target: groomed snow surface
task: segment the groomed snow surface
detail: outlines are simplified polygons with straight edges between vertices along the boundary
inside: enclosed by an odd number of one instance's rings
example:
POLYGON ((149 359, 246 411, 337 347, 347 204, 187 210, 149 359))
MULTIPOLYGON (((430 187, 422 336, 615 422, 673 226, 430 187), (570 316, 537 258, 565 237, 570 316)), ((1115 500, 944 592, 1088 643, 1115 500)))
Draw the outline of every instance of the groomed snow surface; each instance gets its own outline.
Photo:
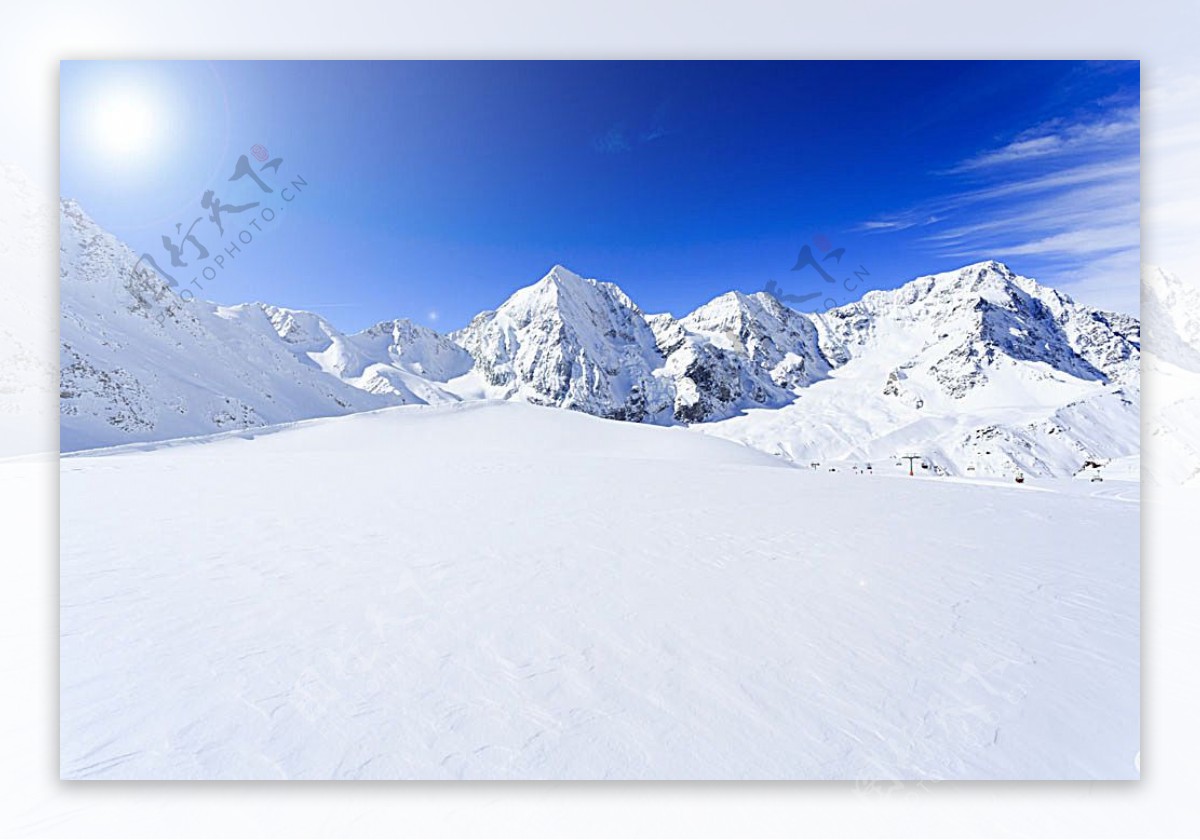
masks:
POLYGON ((557 409, 486 402, 403 407, 184 441, 142 444, 63 457, 61 482, 61 771, 63 778, 359 779, 1136 779, 1139 745, 1138 484, 1124 481, 1038 480, 1023 484, 802 469, 744 446, 688 430, 609 421, 557 409))

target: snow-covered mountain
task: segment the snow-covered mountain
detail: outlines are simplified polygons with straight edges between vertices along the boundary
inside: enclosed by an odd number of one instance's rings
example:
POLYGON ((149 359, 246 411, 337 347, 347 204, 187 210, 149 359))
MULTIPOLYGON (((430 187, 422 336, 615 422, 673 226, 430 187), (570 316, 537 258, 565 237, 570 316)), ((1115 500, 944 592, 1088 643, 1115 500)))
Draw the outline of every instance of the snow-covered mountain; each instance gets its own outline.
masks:
POLYGON ((682 325, 687 331, 704 336, 717 346, 746 358, 757 367, 767 371, 774 383, 789 389, 808 386, 828 376, 832 365, 819 345, 818 333, 810 317, 788 308, 766 291, 748 295, 734 291, 721 296, 695 310, 682 320, 682 325))
POLYGON ((262 304, 223 306, 179 299, 122 244, 98 228, 74 202, 62 202, 62 445, 64 450, 192 435, 397 405, 492 397, 570 409, 609 419, 665 425, 686 424, 799 463, 864 462, 915 453, 933 470, 962 475, 1071 475, 1091 464, 1130 466, 1138 454, 1140 327, 1135 317, 1088 308, 997 263, 985 262, 916 280, 821 314, 796 313, 768 294, 726 293, 681 318, 644 312, 616 284, 583 278, 561 266, 447 337, 404 320, 384 321, 358 334, 345 334, 316 314, 262 304))
POLYGON ((491 396, 579 410, 602 417, 622 420, 660 422, 670 417, 671 397, 669 387, 654 373, 662 364, 655 334, 637 306, 616 285, 585 280, 557 265, 536 284, 517 291, 496 310, 478 314, 467 327, 451 336, 472 355, 491 396))
POLYGON ((491 396, 579 410, 606 418, 654 423, 699 422, 724 417, 750 405, 782 405, 791 395, 773 382, 767 371, 741 353, 724 348, 667 315, 646 316, 615 284, 585 279, 557 265, 541 281, 514 294, 495 311, 482 313, 452 337, 470 352, 491 396))
POLYGON ((1059 373, 1078 380, 1120 384, 1137 383, 1140 331, 1137 319, 1077 305, 1065 295, 1016 274, 1000 262, 988 261, 955 271, 918 278, 895 290, 868 292, 861 301, 837 308, 815 319, 821 334, 821 343, 840 364, 875 353, 906 354, 909 368, 922 367, 936 380, 938 391, 961 399, 1021 363, 1044 365, 1044 379, 1059 373))
POLYGON ((1065 295, 1016 274, 1002 264, 990 260, 950 272, 918 278, 894 290, 868 292, 861 300, 812 317, 821 351, 835 366, 826 379, 798 391, 797 401, 775 412, 750 411, 721 423, 706 424, 702 430, 752 445, 799 463, 838 461, 864 465, 910 454, 920 456, 927 469, 962 475, 1071 475, 1089 463, 1106 464, 1138 455, 1140 328, 1135 318, 1078 305, 1065 295))
POLYGON ((289 345, 302 363, 314 364, 326 373, 358 388, 401 404, 437 404, 460 399, 437 384, 470 371, 473 361, 463 348, 432 330, 401 319, 379 323, 358 334, 344 335, 318 315, 308 312, 260 304, 282 341, 289 345))
POLYGON ((395 368, 395 382, 388 385, 363 354, 377 349, 385 362, 389 353, 411 366, 419 363, 422 335, 405 345, 409 334, 396 325, 394 342, 369 334, 347 338, 318 316, 255 304, 221 306, 198 300, 182 301, 122 243, 95 224, 75 202, 64 201, 60 209, 60 265, 61 285, 60 386, 61 448, 65 451, 131 442, 168 439, 362 411, 411 402, 433 402, 438 390, 417 375, 419 395, 404 386, 405 369, 395 368))

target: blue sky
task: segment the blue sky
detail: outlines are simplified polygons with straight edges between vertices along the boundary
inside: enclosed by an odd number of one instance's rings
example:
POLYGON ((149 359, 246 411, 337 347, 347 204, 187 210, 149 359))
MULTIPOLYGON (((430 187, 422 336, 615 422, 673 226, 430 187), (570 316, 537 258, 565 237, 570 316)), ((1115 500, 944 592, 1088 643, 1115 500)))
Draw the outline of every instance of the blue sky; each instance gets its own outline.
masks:
POLYGON ((385 318, 406 317, 442 330, 454 329, 560 263, 586 276, 615 281, 644 309, 682 314, 730 288, 756 292, 771 283, 800 309, 818 309, 926 274, 993 257, 1090 303, 1136 312, 1138 291, 1139 69, 1137 62, 64 62, 61 68, 61 193, 185 284, 195 276, 199 296, 225 303, 259 300, 318 311, 343 329, 359 329, 385 318), (814 269, 791 270, 805 245, 836 283, 827 283, 814 269), (220 235, 201 199, 209 190, 225 207, 220 235), (163 235, 177 244, 186 267, 172 268, 163 235), (229 180, 243 154, 263 188, 249 176, 229 180), (209 256, 181 238, 189 227, 209 256))

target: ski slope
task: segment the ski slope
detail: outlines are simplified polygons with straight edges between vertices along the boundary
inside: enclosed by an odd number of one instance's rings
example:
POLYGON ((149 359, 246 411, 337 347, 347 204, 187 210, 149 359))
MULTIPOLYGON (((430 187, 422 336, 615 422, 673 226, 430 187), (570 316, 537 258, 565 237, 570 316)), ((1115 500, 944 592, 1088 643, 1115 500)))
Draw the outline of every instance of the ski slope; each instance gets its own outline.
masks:
POLYGON ((476 402, 395 408, 165 443, 144 443, 63 456, 61 471, 61 775, 67 779, 792 779, 1136 779, 1139 746, 1138 483, 1060 479, 1016 484, 799 470, 751 448, 684 429, 625 423, 516 403, 476 402))

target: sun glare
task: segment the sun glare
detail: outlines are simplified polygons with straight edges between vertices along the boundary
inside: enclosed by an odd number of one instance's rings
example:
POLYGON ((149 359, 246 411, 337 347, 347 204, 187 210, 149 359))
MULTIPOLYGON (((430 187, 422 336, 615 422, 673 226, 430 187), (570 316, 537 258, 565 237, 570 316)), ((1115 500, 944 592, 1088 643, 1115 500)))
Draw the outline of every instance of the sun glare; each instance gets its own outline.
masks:
POLYGON ((92 124, 95 141, 107 158, 124 159, 143 155, 151 150, 162 125, 163 115, 157 113, 153 99, 143 91, 129 88, 112 91, 100 96, 94 105, 92 124))

